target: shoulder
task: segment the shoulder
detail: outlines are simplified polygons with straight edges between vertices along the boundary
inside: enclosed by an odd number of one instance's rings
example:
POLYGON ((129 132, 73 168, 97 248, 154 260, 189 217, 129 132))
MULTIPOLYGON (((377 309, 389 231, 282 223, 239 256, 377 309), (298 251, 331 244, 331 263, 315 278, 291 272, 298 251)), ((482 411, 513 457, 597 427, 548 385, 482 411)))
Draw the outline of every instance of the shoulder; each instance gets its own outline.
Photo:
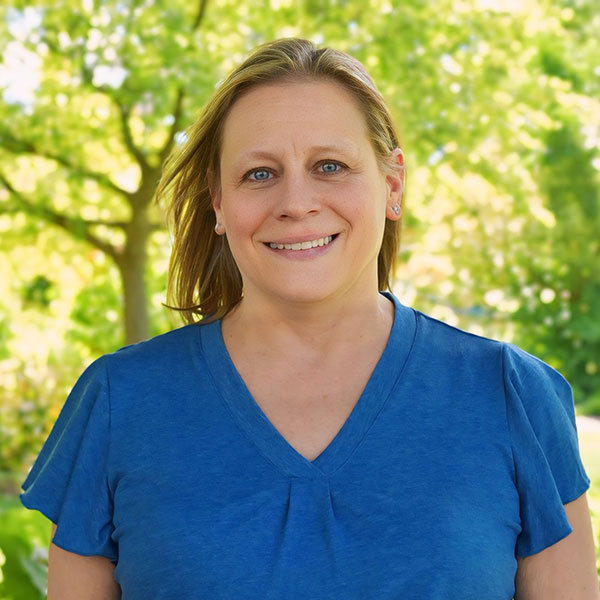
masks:
POLYGON ((193 324, 181 327, 137 343, 125 346, 103 357, 110 365, 122 363, 133 364, 137 362, 145 363, 149 360, 153 361, 158 360, 172 362, 180 359, 198 346, 200 324, 193 324))
POLYGON ((182 374, 197 369, 199 359, 201 355, 200 332, 200 325, 193 324, 181 327, 138 343, 122 347, 114 352, 102 356, 89 366, 89 370, 96 371, 103 370, 106 375, 109 387, 113 390, 117 384, 119 387, 132 388, 141 384, 146 388, 154 383, 176 378, 182 374))
POLYGON ((96 388, 105 395, 112 416, 128 414, 140 417, 145 414, 150 406, 156 411, 177 399, 187 398, 200 394, 200 389, 212 391, 212 379, 207 364, 201 341, 201 330, 205 327, 198 324, 191 324, 168 332, 138 343, 126 346, 96 359, 85 371, 77 382, 74 389, 96 388))
POLYGON ((416 319, 418 335, 421 341, 421 345, 426 348, 429 353, 458 360, 471 359, 487 359, 494 358, 501 362, 504 342, 470 332, 444 322, 418 310, 414 309, 416 319))
POLYGON ((475 360, 479 359, 487 361, 492 360, 502 372, 503 378, 517 389, 534 389, 541 384, 545 387, 552 387, 559 396, 569 396, 571 392, 570 385, 561 373, 538 357, 511 343, 475 334, 443 322, 413 308, 416 315, 418 329, 424 346, 430 354, 447 357, 453 361, 475 360))
POLYGON ((571 386, 560 372, 539 358, 512 344, 506 342, 503 346, 503 368, 505 380, 519 390, 529 389, 540 391, 539 386, 550 388, 560 397, 566 397, 570 399, 571 393, 571 386))

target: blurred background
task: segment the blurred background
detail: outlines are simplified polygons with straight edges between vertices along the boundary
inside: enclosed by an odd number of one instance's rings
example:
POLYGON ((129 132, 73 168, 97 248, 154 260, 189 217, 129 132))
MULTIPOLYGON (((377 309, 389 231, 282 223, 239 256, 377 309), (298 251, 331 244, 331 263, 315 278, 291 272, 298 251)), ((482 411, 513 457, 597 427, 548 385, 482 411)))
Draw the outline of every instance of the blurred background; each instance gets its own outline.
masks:
POLYGON ((40 514, 20 508, 18 490, 79 374, 97 356, 182 324, 163 307, 170 239, 152 199, 163 161, 178 143, 220 80, 258 44, 280 37, 299 36, 352 53, 366 65, 389 104, 399 128, 408 166, 403 242, 394 291, 404 303, 470 331, 515 343, 560 370, 573 386, 584 465, 593 481, 590 495, 595 532, 600 532, 600 424, 589 415, 600 413, 600 19, 596 0, 174 0, 16 0, 0 6, 0 600, 44 599, 50 523, 40 514))

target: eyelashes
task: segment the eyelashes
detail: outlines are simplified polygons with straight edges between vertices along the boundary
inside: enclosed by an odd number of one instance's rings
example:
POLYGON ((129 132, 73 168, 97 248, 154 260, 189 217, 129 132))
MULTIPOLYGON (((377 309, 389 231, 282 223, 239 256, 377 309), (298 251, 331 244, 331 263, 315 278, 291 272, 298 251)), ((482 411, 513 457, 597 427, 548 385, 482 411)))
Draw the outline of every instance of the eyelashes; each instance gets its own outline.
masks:
MULTIPOLYGON (((246 182, 259 183, 271 181, 275 175, 272 169, 265 167, 257 167, 246 172, 242 177, 240 183, 246 182)), ((315 167, 320 170, 320 174, 326 176, 331 176, 336 175, 347 169, 347 166, 337 161, 327 160, 319 162, 315 167)))

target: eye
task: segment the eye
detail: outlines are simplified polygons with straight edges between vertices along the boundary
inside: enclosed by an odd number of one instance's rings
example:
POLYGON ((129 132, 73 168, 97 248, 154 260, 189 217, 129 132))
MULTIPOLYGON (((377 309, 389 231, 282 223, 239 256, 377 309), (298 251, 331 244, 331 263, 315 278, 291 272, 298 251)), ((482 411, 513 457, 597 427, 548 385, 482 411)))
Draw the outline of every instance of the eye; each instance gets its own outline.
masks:
POLYGON ((240 178, 239 183, 241 184, 245 182, 256 183, 260 183, 269 181, 273 178, 273 174, 270 169, 263 167, 258 167, 248 171, 240 178))
POLYGON ((324 162, 320 163, 319 168, 323 174, 333 174, 337 173, 341 171, 343 167, 340 163, 328 161, 329 162, 324 162))
POLYGON ((251 171, 245 176, 252 181, 265 181, 269 179, 271 174, 269 171, 263 168, 259 168, 251 171))

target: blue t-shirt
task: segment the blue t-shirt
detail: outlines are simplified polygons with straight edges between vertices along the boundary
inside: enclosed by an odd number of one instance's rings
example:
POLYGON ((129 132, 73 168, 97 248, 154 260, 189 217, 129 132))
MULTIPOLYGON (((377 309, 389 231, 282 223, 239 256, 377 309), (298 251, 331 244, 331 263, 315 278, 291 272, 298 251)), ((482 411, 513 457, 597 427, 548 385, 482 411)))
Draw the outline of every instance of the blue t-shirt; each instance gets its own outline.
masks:
POLYGON ((395 304, 395 317, 388 343, 359 401, 332 443, 312 462, 289 445, 253 400, 229 357, 221 333, 221 322, 189 325, 98 359, 80 377, 23 486, 22 503, 42 512, 58 526, 53 542, 63 549, 83 555, 100 555, 112 559, 124 600, 203 598, 214 600, 317 599, 438 600, 442 598, 511 600, 518 557, 537 553, 571 533, 563 506, 585 492, 590 483, 579 456, 573 401, 568 382, 550 366, 514 346, 466 333, 403 305, 390 295, 395 304))

